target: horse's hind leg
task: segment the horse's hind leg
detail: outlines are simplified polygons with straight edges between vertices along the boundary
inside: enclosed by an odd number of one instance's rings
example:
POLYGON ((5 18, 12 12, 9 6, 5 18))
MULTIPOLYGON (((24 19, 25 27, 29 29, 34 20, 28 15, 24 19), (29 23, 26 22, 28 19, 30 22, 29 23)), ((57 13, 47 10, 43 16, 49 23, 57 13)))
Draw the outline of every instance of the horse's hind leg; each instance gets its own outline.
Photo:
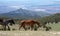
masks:
POLYGON ((6 24, 4 27, 4 31, 6 31, 6 24))
POLYGON ((31 26, 31 32, 33 30, 33 26, 31 26))
POLYGON ((19 31, 21 29, 22 25, 19 27, 19 31))

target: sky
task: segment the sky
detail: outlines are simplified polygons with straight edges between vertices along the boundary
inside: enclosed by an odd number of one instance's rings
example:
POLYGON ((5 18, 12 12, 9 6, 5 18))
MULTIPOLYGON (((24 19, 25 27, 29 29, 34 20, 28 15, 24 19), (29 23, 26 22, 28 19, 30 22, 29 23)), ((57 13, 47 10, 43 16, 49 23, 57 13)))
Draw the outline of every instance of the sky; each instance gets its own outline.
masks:
POLYGON ((45 5, 52 4, 56 1, 60 1, 60 0, 0 0, 0 4, 5 4, 3 5, 8 4, 14 3, 17 4, 17 3, 21 5, 45 5))
POLYGON ((0 0, 0 5, 12 5, 10 6, 19 5, 29 6, 34 5, 46 5, 53 4, 59 1, 60 1, 60 0, 0 0))
MULTIPOLYGON (((0 6, 6 6, 12 8, 17 9, 21 8, 26 9, 30 7, 34 7, 35 5, 35 7, 41 5, 48 5, 55 4, 59 4, 60 2, 60 0, 0 0, 0 6)), ((43 8, 42 10, 44 10, 43 8)), ((39 10, 39 9, 38 8, 38 10, 39 10)))

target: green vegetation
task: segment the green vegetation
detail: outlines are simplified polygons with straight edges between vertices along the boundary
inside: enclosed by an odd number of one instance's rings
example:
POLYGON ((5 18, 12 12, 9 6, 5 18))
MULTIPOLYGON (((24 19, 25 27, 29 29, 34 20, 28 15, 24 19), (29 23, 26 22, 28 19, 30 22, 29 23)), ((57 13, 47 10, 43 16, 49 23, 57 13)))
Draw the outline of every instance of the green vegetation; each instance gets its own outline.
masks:
POLYGON ((41 18, 40 21, 45 24, 48 23, 55 23, 53 22, 57 23, 60 22, 60 13, 56 13, 56 14, 44 17, 41 18))
POLYGON ((52 29, 50 30, 55 31, 60 31, 60 23, 57 23, 53 24, 48 24, 46 25, 52 27, 52 29))
POLYGON ((48 27, 51 27, 52 29, 52 31, 60 31, 60 22, 59 24, 60 20, 60 13, 56 13, 56 14, 44 17, 41 18, 40 21, 42 24, 48 27), (48 26, 47 24, 48 22, 48 26))

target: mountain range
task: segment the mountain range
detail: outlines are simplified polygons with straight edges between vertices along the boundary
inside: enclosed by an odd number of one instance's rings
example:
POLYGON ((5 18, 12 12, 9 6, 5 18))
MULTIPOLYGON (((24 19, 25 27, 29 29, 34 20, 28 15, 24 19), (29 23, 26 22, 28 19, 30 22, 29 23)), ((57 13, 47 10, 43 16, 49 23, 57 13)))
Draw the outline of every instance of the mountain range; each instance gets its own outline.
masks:
POLYGON ((0 14, 0 17, 6 17, 13 18, 17 19, 15 18, 22 19, 27 19, 25 18, 29 19, 33 18, 31 19, 35 18, 39 18, 45 16, 51 15, 51 14, 44 12, 40 11, 42 12, 33 11, 20 8, 21 9, 14 10, 16 11, 11 11, 7 13, 4 13, 0 14))
POLYGON ((33 5, 26 9, 21 8, 17 9, 16 6, 10 7, 6 5, 0 5, 0 17, 4 17, 15 18, 25 18, 23 19, 30 18, 28 19, 35 18, 40 18, 41 17, 50 15, 56 13, 60 13, 60 4, 53 4, 51 5, 33 5), (33 9, 41 9, 39 10, 41 11, 37 11, 33 9), (42 8, 42 12, 41 10, 42 8), (35 7, 36 8, 34 8, 34 7, 35 7), (30 8, 31 8, 31 9, 30 10, 30 8), (5 13, 4 14, 4 12, 5 12, 5 13))

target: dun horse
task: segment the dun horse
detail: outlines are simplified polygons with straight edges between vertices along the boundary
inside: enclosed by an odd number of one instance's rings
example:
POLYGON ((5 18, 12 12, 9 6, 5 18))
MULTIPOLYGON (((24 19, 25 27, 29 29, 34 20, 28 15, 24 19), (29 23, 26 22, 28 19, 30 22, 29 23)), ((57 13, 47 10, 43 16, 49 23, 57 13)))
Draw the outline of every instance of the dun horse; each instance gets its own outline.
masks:
POLYGON ((14 20, 10 19, 12 20, 7 20, 3 21, 3 19, 0 19, 0 26, 1 24, 4 28, 4 30, 6 30, 6 26, 7 26, 9 31, 10 29, 11 28, 8 26, 10 22, 11 27, 13 23, 14 24, 15 24, 14 20))
POLYGON ((26 31, 27 30, 25 26, 30 26, 32 31, 33 29, 35 24, 37 24, 39 28, 41 26, 39 22, 32 20, 22 20, 20 25, 22 25, 19 27, 19 31, 20 30, 22 26, 26 31))

